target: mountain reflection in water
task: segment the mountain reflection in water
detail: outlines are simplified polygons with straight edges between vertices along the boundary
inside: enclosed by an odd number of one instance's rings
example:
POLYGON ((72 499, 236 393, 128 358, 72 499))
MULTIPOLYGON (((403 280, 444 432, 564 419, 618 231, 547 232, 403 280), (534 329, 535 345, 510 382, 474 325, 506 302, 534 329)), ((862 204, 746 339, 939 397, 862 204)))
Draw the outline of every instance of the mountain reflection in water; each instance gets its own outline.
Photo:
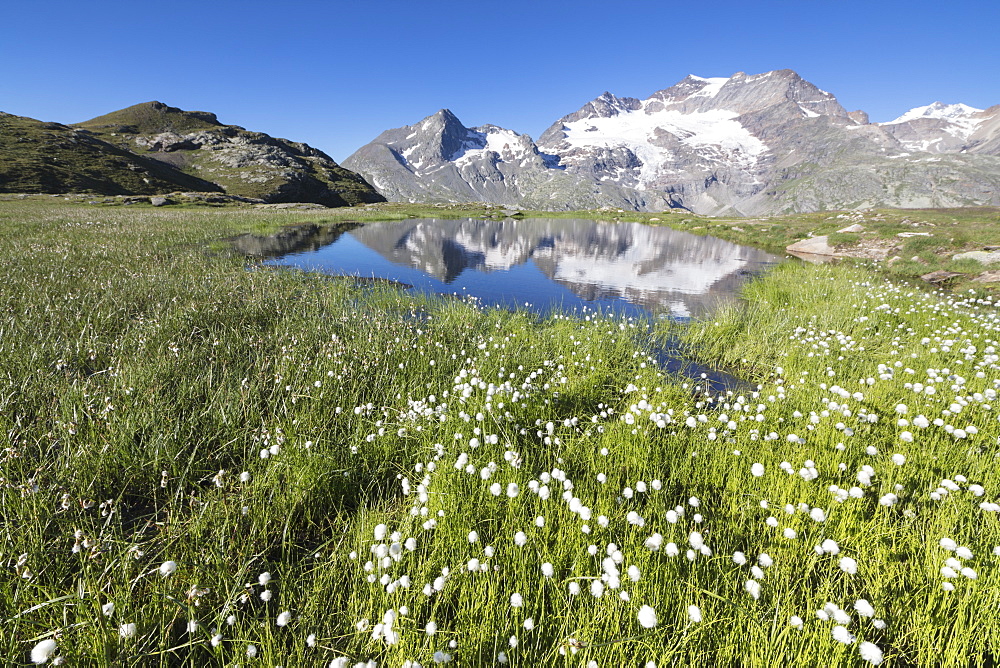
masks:
POLYGON ((289 265, 337 274, 389 279, 414 285, 418 290, 476 296, 482 303, 512 306, 529 304, 538 311, 584 307, 611 308, 631 314, 668 312, 675 317, 698 316, 733 298, 747 279, 781 260, 772 254, 709 237, 635 223, 610 223, 578 219, 528 219, 484 220, 472 219, 449 220, 427 219, 365 224, 337 237, 332 243, 306 252, 293 252, 269 261, 273 264, 289 265))

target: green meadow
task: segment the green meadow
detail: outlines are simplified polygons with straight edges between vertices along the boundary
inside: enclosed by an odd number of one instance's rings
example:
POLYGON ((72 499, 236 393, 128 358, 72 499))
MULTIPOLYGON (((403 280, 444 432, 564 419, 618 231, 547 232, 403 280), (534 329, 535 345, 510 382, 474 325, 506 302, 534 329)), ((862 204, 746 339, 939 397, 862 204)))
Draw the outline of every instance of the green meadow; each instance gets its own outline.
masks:
MULTIPOLYGON (((311 212, 226 207, 106 205, 35 196, 0 200, 0 621, 0 661, 6 665, 133 666, 572 666, 777 665, 994 666, 1000 653, 1000 403, 1000 329, 995 296, 982 290, 936 291, 863 265, 786 263, 747 286, 742 303, 694 323, 644 322, 595 313, 542 317, 300 272, 255 266, 225 251, 227 237, 289 224, 489 214, 486 209, 382 206, 311 212), (649 356, 656 345, 678 337, 691 356, 737 373, 757 389, 712 396, 662 372, 649 356)), ((845 223, 825 216, 771 231, 774 243, 845 223)), ((707 232, 725 222, 685 222, 681 214, 661 214, 659 223, 707 232)), ((962 223, 965 246, 991 241, 985 224, 962 223)), ((924 247, 908 256, 943 262, 948 251, 924 247)))

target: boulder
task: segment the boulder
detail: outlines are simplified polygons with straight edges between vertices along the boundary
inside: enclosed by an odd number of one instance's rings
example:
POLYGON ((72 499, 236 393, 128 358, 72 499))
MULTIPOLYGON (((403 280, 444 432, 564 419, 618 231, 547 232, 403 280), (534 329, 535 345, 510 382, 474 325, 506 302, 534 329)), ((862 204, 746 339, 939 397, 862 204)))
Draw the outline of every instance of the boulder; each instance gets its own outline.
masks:
POLYGON ((969 252, 961 253, 957 254, 952 257, 953 260, 974 260, 982 264, 987 265, 1000 264, 1000 252, 980 251, 971 251, 969 252))
POLYGON ((862 225, 858 224, 853 224, 849 226, 836 231, 839 233, 860 233, 866 230, 862 225))
POLYGON ((979 283, 995 283, 1000 282, 1000 270, 990 270, 982 273, 972 279, 972 282, 979 283))
POLYGON ((920 278, 925 281, 932 284, 941 284, 955 277, 963 275, 959 273, 942 270, 938 270, 921 276, 920 278))
POLYGON ((835 249, 829 245, 827 235, 819 236, 801 240, 787 246, 785 250, 795 253, 806 253, 816 255, 828 255, 833 256, 835 253, 835 249))
POLYGON ((160 196, 150 197, 150 203, 155 207, 160 207, 168 205, 173 204, 172 200, 165 197, 160 196))

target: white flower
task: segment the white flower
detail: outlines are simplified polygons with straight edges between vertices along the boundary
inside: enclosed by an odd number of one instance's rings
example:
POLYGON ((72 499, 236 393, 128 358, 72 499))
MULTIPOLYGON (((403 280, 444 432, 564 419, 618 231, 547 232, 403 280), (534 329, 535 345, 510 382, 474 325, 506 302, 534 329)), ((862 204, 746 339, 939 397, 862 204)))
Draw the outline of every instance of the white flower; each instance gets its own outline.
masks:
POLYGON ((873 617, 875 613, 874 609, 868 601, 864 599, 858 599, 854 605, 854 609, 861 615, 865 617, 873 617))
POLYGON ((804 624, 803 619, 794 615, 789 618, 789 626, 798 630, 802 630, 804 624))
POLYGON ((602 596, 604 589, 604 583, 600 580, 596 579, 591 582, 590 589, 592 595, 596 598, 598 598, 602 596))
POLYGON ((656 627, 658 622, 655 610, 651 606, 643 605, 638 612, 638 619, 639 623, 642 627, 647 629, 656 627))
POLYGON ((840 549, 838 544, 834 540, 830 539, 825 539, 820 546, 823 551, 824 552, 831 555, 835 555, 839 553, 840 549))
POLYGON ((250 658, 254 658, 258 655, 258 650, 255 645, 249 644, 246 649, 246 655, 250 658))
POLYGON ((134 636, 136 632, 137 628, 135 623, 122 623, 119 628, 119 634, 121 638, 129 638, 134 636))
POLYGON ((765 472, 765 468, 763 464, 759 463, 754 463, 751 467, 751 472, 754 477, 759 477, 763 476, 765 472))
POLYGON ((856 574, 857 570, 857 562, 852 558, 844 556, 846 557, 842 557, 839 563, 840 568, 846 573, 852 575, 856 574))
POLYGON ((692 622, 697 623, 702 621, 702 615, 700 610, 698 606, 694 605, 689 605, 687 608, 687 613, 689 618, 692 622))
POLYGON ((658 533, 654 533, 654 534, 645 540, 644 545, 645 548, 651 551, 655 551, 659 550, 662 544, 663 539, 662 535, 658 533))
MULTIPOLYGON (((913 436, 910 431, 904 431, 899 434, 899 440, 906 442, 913 442, 913 436)), ((914 421, 915 425, 917 422, 915 419, 914 421)))
POLYGON ((519 530, 514 537, 514 541, 517 546, 524 546, 527 542, 527 537, 525 533, 519 530))
POLYGON ((535 624, 533 618, 526 618, 523 623, 524 630, 530 631, 533 629, 535 624))
POLYGON ((41 641, 35 645, 31 651, 30 657, 32 662, 36 664, 43 664, 47 662, 57 650, 57 645, 56 641, 50 638, 41 641))
POLYGON ((387 533, 388 527, 384 524, 378 524, 374 529, 373 533, 375 541, 380 541, 384 539, 387 533))
POLYGON ((897 453, 892 456, 892 460, 895 465, 902 466, 906 461, 906 457, 901 454, 897 453))
POLYGON ((272 577, 269 572, 262 572, 258 577, 258 581, 261 586, 265 586, 271 581, 272 577))
POLYGON ((943 548, 950 551, 955 551, 958 547, 956 542, 948 537, 945 537, 939 540, 939 545, 943 548))
POLYGON ((846 645, 852 644, 856 638, 843 626, 837 624, 832 630, 832 635, 835 640, 846 645))
POLYGON ((734 552, 732 559, 734 563, 741 566, 746 564, 747 560, 743 552, 739 551, 734 552))
POLYGON ((470 543, 474 543, 478 541, 479 537, 477 532, 475 531, 471 531, 468 535, 468 540, 470 543))
POLYGON ((270 590, 266 590, 261 592, 259 596, 262 601, 267 602, 271 600, 273 594, 270 590))
POLYGON ((773 563, 773 559, 766 553, 761 553, 758 558, 758 562, 760 566, 765 568, 770 567, 773 563))
POLYGON ((857 647, 861 658, 874 665, 879 665, 883 660, 883 652, 878 646, 870 642, 863 642, 857 647))
MULTIPOLYGON (((214 647, 218 647, 222 643, 223 639, 223 634, 215 633, 210 640, 210 644, 214 647)), ((315 636, 309 636, 313 638, 313 643, 309 646, 311 647, 315 645, 315 636)), ((308 638, 307 641, 308 644, 308 638)))
POLYGON ((760 584, 756 581, 751 579, 746 581, 744 587, 747 592, 756 600, 758 600, 760 596, 760 584))
POLYGON ((186 626, 187 633, 192 633, 196 632, 199 626, 197 620, 189 620, 186 626))
POLYGON ((166 577, 173 574, 177 570, 177 566, 176 562, 172 561, 164 561, 159 568, 159 572, 161 576, 166 577))
POLYGON ((543 575, 547 578, 551 578, 554 573, 554 569, 552 563, 546 562, 541 565, 541 570, 543 575))
POLYGON ((276 626, 283 627, 288 625, 292 618, 292 615, 290 611, 284 611, 277 616, 276 622, 276 626))
POLYGON ((811 518, 815 521, 821 523, 826 520, 826 515, 824 510, 820 508, 812 508, 809 513, 811 518))
POLYGON ((512 607, 518 608, 523 606, 523 600, 522 596, 518 593, 513 593, 510 598, 510 603, 512 607))
POLYGON ((114 612, 115 608, 115 604, 112 602, 108 602, 102 606, 102 613, 106 616, 111 616, 114 612))

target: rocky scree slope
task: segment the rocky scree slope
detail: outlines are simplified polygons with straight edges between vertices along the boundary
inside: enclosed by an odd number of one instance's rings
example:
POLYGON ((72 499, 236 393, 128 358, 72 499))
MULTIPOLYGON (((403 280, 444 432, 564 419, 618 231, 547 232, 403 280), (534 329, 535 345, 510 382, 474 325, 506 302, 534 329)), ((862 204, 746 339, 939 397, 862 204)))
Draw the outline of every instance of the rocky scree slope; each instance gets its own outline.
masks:
POLYGON ((343 163, 369 178, 391 200, 486 201, 512 206, 567 209, 607 206, 643 210, 683 207, 705 215, 763 215, 845 208, 966 206, 1000 203, 1000 124, 995 107, 949 124, 917 120, 884 124, 870 123, 865 112, 845 110, 831 93, 824 92, 789 69, 751 75, 740 72, 725 78, 690 77, 643 100, 604 94, 554 123, 534 144, 529 137, 495 126, 467 129, 446 109, 414 125, 385 132, 343 163), (955 143, 956 122, 966 135, 955 143), (922 143, 938 150, 930 154, 922 143))

